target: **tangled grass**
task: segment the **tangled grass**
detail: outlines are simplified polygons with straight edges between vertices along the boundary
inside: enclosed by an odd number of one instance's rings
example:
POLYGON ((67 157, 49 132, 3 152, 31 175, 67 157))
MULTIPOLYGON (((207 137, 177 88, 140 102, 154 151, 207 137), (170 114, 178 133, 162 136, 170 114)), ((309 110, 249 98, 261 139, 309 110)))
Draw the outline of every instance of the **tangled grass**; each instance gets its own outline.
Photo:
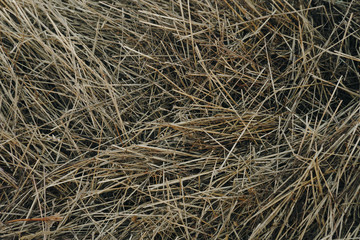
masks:
POLYGON ((0 237, 6 239, 360 239, 360 94, 359 90, 360 34, 360 5, 357 1, 225 0, 142 0, 102 1, 86 0, 30 0, 2 1, 0 5, 0 221, 0 237), (40 218, 39 221, 23 222, 18 219, 40 218), (57 216, 54 221, 45 221, 50 216, 57 216))

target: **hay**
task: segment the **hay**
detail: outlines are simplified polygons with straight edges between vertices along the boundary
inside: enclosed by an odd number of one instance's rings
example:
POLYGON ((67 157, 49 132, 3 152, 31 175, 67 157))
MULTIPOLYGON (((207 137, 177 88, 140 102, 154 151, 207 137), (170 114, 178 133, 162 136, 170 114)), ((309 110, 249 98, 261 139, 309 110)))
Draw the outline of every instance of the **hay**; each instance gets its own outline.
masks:
POLYGON ((359 42, 360 6, 356 1, 263 1, 257 0, 191 1, 139 0, 135 1, 20 0, 16 1, 0 1, 0 92, 0 159, 0 235, 5 239, 354 239, 360 236, 360 144, 359 42), (40 221, 22 222, 15 219, 44 218, 40 221), (56 221, 45 221, 50 216, 59 216, 56 221))

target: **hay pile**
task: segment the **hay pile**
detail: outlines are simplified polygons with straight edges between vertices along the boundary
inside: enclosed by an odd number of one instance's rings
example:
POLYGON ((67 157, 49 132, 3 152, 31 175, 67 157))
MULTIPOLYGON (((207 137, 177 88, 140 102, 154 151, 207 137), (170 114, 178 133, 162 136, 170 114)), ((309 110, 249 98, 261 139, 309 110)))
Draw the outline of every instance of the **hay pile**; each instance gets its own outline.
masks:
POLYGON ((185 0, 60 1, 54 0, 0 1, 0 189, 0 239, 357 239, 360 235, 360 109, 359 76, 360 4, 356 1, 335 1, 185 0), (41 218, 34 222, 10 221, 30 218, 41 218), (55 217, 55 221, 45 221, 48 216, 55 217))

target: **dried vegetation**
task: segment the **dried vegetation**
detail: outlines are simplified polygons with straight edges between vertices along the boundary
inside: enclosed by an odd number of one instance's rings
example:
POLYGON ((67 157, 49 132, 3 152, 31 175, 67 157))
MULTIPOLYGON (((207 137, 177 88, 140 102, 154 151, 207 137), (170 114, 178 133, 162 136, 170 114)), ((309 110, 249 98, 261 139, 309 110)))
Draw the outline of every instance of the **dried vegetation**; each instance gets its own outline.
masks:
POLYGON ((2 1, 0 6, 0 233, 3 239, 272 239, 357 239, 360 235, 360 108, 359 77, 360 3, 349 0, 340 1, 180 0, 64 1, 32 0, 2 1), (43 219, 55 219, 52 225, 43 219))

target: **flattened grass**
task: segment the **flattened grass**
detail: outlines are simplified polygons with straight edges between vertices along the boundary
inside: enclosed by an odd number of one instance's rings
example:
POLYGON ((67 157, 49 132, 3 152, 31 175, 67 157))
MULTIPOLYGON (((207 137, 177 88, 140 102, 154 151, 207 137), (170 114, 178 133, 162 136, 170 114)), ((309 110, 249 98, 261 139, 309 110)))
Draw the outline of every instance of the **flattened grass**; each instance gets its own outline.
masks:
POLYGON ((135 1, 63 1, 22 0, 18 1, 0 1, 0 210, 0 234, 3 239, 297 239, 354 239, 360 236, 360 166, 359 42, 360 6, 356 1, 260 1, 256 0, 192 1, 139 0, 135 1), (48 216, 60 216, 59 221, 7 222, 18 219, 43 218, 48 216))

